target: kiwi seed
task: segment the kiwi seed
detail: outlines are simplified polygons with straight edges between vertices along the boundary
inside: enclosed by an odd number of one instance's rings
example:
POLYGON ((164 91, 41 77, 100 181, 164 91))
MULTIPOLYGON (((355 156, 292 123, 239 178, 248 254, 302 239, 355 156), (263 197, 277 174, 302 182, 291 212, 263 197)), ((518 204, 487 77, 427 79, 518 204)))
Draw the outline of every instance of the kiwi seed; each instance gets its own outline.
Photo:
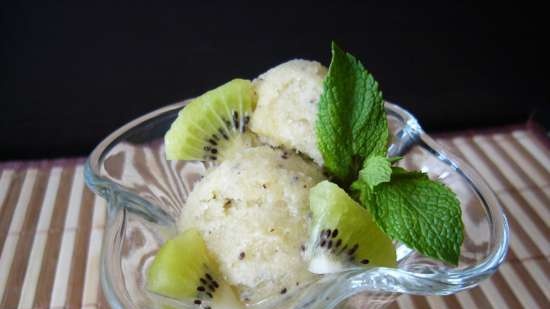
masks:
POLYGON ((355 244, 348 252, 348 255, 352 256, 357 250, 359 246, 357 245, 359 244, 355 244))

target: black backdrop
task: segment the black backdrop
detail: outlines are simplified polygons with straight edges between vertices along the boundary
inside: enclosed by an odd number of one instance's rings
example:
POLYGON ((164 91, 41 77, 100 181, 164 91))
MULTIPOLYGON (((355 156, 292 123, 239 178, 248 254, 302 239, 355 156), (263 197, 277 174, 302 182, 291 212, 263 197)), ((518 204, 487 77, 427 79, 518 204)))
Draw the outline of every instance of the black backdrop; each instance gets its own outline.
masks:
POLYGON ((428 132, 435 132, 484 127, 522 122, 534 117, 548 126, 549 102, 547 51, 544 44, 550 36, 544 8, 523 2, 510 5, 472 5, 443 2, 406 4, 390 1, 379 3, 334 1, 326 6, 318 2, 270 2, 269 7, 259 1, 244 3, 233 1, 200 3, 180 1, 171 3, 149 1, 149 4, 123 3, 94 4, 97 2, 18 1, 2 4, 0 26, 2 40, 0 102, 0 160, 85 155, 109 132, 135 117, 159 107, 195 95, 237 76, 251 78, 277 64, 295 57, 316 59, 328 65, 330 55, 329 46, 332 39, 360 58, 379 81, 387 99, 403 105, 418 117, 428 132))

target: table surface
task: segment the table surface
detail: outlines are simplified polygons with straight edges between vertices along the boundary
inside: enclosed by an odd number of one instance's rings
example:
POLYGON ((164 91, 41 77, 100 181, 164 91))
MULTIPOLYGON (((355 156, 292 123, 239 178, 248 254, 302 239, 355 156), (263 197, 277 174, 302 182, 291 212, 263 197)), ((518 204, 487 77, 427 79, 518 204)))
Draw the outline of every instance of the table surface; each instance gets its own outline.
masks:
MULTIPOLYGON (((99 261, 105 221, 106 202, 88 190, 84 183, 83 174, 84 158, 76 159, 30 162, 0 162, 0 309, 55 308, 108 308, 99 284, 99 261)), ((511 229, 510 250, 506 260, 497 273, 476 288, 447 297, 425 297, 404 295, 388 307, 392 309, 403 308, 499 308, 550 308, 550 150, 548 140, 537 131, 527 127, 516 127, 479 132, 468 132, 446 136, 440 136, 437 140, 452 152, 469 162, 487 181, 495 192, 508 217, 511 229)))

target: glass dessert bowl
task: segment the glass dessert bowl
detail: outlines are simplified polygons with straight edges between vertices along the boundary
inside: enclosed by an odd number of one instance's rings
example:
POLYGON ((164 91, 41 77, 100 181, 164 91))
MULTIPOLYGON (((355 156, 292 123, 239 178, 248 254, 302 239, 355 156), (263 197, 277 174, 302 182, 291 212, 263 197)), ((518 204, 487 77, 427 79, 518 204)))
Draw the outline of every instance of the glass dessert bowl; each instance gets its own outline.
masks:
MULTIPOLYGON (((314 281, 283 295, 278 295, 248 307, 253 308, 317 308, 321 309, 342 308, 380 308, 403 293, 422 295, 447 295, 473 287, 494 273, 503 261, 508 247, 508 226, 504 215, 494 195, 485 182, 472 168, 454 156, 424 133, 415 118, 397 105, 385 103, 391 137, 389 155, 405 157, 399 164, 408 169, 422 170, 447 185, 456 193, 461 204, 464 236, 459 265, 455 267, 423 256, 401 244, 395 243, 399 268, 351 268, 334 274, 320 276, 314 281)), ((187 102, 182 102, 159 109, 130 122, 113 133, 98 145, 87 161, 85 175, 88 186, 108 201, 108 221, 105 233, 102 256, 101 282, 108 302, 114 308, 162 308, 161 298, 146 290, 146 271, 160 246, 178 233, 177 223, 189 192, 211 163, 192 161, 167 161, 164 156, 163 137, 179 111, 187 102)), ((183 308, 196 308, 192 303, 177 302, 183 308)))

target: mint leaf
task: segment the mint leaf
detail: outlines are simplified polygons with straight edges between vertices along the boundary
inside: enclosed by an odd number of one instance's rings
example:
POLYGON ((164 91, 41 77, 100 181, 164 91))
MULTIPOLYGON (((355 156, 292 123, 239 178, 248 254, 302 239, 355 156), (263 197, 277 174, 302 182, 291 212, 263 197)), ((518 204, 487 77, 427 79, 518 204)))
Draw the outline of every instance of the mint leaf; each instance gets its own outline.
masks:
POLYGON ((461 210, 459 202, 454 193, 442 183, 430 180, 424 173, 416 172, 408 172, 401 168, 393 168, 393 172, 390 182, 382 183, 375 188, 372 201, 373 205, 369 208, 377 223, 388 236, 401 242, 425 255, 445 261, 452 264, 457 265, 463 238, 463 226, 461 218, 461 210))
POLYGON ((392 170, 390 161, 386 157, 380 156, 371 156, 366 159, 364 163, 363 168, 359 173, 359 180, 365 182, 371 190, 377 185, 381 183, 390 181, 392 170))
POLYGON ((393 178, 398 178, 397 176, 399 176, 399 178, 419 178, 429 179, 428 175, 420 171, 409 171, 401 167, 396 166, 392 166, 392 175, 391 180, 395 179, 393 178))
POLYGON ((402 159, 404 158, 401 156, 393 156, 395 157, 390 157, 388 158, 391 164, 392 162, 392 164, 398 162, 402 159))
POLYGON ((381 183, 390 181, 392 170, 390 161, 388 158, 381 156, 371 156, 365 160, 363 167, 359 173, 359 177, 356 181, 352 183, 351 188, 357 199, 363 206, 369 208, 373 190, 375 186, 381 183))
POLYGON ((318 116, 316 123, 317 143, 324 160, 325 167, 341 181, 346 184, 356 177, 360 165, 364 159, 371 155, 385 155, 388 138, 389 134, 382 96, 377 83, 356 58, 342 50, 333 41, 332 46, 332 59, 327 76, 325 77, 323 92, 320 98, 318 116))

